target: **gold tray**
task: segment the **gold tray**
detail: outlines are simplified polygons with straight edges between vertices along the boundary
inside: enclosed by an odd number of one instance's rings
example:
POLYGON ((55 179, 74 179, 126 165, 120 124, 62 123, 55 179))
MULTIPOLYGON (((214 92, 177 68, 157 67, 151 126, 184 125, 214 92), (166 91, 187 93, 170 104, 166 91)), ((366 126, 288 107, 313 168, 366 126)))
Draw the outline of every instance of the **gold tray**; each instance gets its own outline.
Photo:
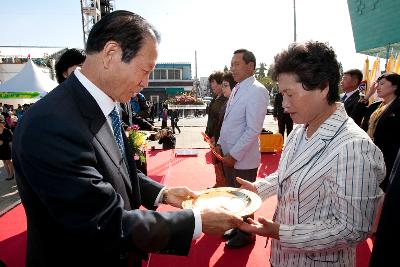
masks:
POLYGON ((248 190, 238 188, 228 187, 220 187, 218 188, 213 188, 205 190, 200 193, 199 197, 195 199, 191 199, 187 200, 182 203, 182 207, 186 209, 201 208, 210 208, 223 207, 240 216, 245 216, 250 215, 257 211, 261 206, 262 201, 260 197, 256 194, 248 190))

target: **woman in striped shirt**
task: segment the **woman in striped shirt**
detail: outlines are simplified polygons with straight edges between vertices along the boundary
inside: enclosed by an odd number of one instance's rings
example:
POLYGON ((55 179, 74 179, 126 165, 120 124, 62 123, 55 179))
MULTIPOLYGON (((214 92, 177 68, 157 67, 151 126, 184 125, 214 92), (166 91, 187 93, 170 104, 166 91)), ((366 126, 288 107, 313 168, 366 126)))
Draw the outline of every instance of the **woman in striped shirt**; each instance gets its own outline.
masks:
POLYGON ((269 176, 252 183, 237 178, 244 188, 257 192, 264 199, 277 193, 278 201, 276 211, 272 221, 260 216, 257 221, 251 220, 241 226, 243 230, 272 238, 271 256, 270 261, 272 266, 355 266, 356 245, 366 239, 370 233, 376 213, 378 203, 384 194, 378 185, 385 178, 385 165, 381 151, 374 144, 368 135, 349 118, 342 103, 337 102, 339 98, 338 86, 340 78, 339 67, 335 52, 327 44, 319 42, 308 42, 304 44, 293 44, 275 57, 273 77, 279 84, 279 90, 283 97, 283 107, 297 125, 288 138, 277 171, 269 176))

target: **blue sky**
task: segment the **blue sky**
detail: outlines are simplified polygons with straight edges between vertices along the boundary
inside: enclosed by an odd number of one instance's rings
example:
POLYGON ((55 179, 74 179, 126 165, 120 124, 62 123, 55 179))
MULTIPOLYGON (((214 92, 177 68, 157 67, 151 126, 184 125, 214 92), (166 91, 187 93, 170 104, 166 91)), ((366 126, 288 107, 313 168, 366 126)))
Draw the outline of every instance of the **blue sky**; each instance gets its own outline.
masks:
MULTIPOLYGON (((115 0, 116 9, 125 9, 139 14, 148 20, 161 32, 162 40, 160 47, 159 62, 191 62, 194 76, 194 51, 197 50, 199 76, 207 76, 214 70, 222 70, 225 65, 229 66, 233 51, 239 48, 246 48, 254 52, 258 62, 272 63, 274 55, 289 45, 293 40, 293 0, 287 0, 134 0, 115 0)), ((79 0, 27 0, 23 1, 2 1, 0 13, 0 45, 76 47, 83 48, 82 25, 79 0)), ((356 67, 362 69, 366 56, 355 53, 351 25, 346 0, 297 0, 297 40, 301 42, 311 40, 328 41, 336 51, 345 69, 356 67)))

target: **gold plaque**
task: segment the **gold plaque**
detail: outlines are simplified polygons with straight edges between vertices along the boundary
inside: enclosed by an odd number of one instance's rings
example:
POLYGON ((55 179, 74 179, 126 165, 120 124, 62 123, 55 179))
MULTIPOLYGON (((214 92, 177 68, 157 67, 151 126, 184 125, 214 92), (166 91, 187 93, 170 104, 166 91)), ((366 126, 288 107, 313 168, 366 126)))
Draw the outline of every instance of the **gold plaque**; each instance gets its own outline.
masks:
POLYGON ((199 196, 195 199, 191 199, 187 200, 182 203, 183 208, 189 209, 198 208, 211 208, 222 207, 230 211, 235 214, 243 217, 252 214, 258 210, 261 206, 262 200, 257 194, 252 192, 248 190, 238 188, 228 187, 220 187, 218 188, 213 188, 202 191, 199 196))

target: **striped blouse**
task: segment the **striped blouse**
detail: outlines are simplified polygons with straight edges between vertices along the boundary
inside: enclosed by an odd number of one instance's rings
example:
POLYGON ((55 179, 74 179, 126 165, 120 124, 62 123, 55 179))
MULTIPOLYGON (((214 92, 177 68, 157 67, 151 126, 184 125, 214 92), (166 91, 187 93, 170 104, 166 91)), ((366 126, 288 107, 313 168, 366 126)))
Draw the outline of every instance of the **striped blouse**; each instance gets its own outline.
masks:
POLYGON ((326 120, 306 143, 301 146, 299 144, 306 129, 303 125, 298 125, 290 135, 281 157, 277 171, 263 179, 258 180, 255 185, 261 197, 265 199, 277 193, 278 199, 277 208, 274 217, 274 221, 280 224, 279 234, 280 240, 272 240, 272 245, 270 262, 274 267, 281 266, 355 266, 355 256, 357 244, 366 239, 370 233, 379 201, 383 196, 383 192, 378 186, 385 176, 385 166, 382 153, 373 143, 366 133, 355 124, 353 120, 349 119, 342 104, 338 104, 338 109, 326 120))

